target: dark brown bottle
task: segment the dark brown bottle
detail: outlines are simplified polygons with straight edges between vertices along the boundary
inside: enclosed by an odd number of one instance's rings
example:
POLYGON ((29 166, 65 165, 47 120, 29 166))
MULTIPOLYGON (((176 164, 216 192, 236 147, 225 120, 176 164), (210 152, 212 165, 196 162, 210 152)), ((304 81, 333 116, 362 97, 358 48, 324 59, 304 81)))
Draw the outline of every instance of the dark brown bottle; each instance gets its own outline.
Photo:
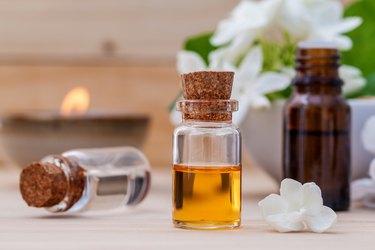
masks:
POLYGON ((297 75, 293 81, 293 92, 284 109, 284 128, 283 163, 284 177, 294 179, 303 183, 308 182, 314 182, 321 187, 324 204, 337 211, 348 210, 350 203, 350 121, 351 117, 349 105, 341 94, 343 82, 338 76, 339 56, 337 49, 330 45, 313 42, 305 42, 300 44, 297 53, 296 65, 297 75))

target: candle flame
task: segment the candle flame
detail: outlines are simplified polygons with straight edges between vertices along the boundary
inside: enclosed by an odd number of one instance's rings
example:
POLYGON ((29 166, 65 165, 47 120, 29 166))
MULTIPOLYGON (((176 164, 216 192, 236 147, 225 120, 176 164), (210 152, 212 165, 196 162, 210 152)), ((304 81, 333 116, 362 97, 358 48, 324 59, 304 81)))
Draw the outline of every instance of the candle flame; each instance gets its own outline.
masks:
POLYGON ((71 116, 82 115, 86 113, 89 106, 90 100, 90 96, 88 90, 82 87, 76 87, 68 92, 68 94, 64 97, 60 110, 60 114, 65 117, 67 116, 71 116))

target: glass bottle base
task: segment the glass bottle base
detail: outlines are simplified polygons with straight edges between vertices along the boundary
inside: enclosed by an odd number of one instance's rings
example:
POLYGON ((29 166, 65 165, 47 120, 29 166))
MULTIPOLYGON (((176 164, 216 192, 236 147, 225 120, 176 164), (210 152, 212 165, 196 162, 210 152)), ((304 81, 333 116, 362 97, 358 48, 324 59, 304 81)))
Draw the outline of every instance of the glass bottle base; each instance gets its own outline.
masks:
POLYGON ((187 229, 208 230, 232 229, 234 229, 240 227, 240 221, 228 221, 230 222, 222 221, 218 222, 216 221, 211 222, 209 221, 183 221, 173 220, 174 226, 178 228, 187 229))

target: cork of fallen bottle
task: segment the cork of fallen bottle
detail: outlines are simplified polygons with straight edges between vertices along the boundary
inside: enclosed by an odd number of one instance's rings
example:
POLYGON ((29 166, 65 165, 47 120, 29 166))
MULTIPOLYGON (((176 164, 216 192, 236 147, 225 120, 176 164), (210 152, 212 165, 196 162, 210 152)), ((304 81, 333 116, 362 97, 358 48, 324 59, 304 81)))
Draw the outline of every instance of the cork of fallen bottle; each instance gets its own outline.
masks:
POLYGON ((60 161, 69 164, 70 173, 68 177, 61 168, 51 163, 36 162, 29 165, 21 172, 20 179, 20 190, 22 197, 29 206, 34 207, 51 207, 64 201, 65 205, 60 208, 59 212, 68 211, 82 196, 85 185, 85 172, 81 167, 70 164, 61 157, 60 161))
POLYGON ((20 177, 20 188, 21 194, 23 198, 28 205, 32 207, 49 207, 57 204, 63 200, 66 195, 68 191, 68 182, 67 178, 64 173, 63 170, 52 164, 46 163, 42 164, 37 162, 31 164, 22 171, 20 177))
POLYGON ((231 95, 234 74, 233 72, 217 71, 201 71, 197 72, 194 72, 181 75, 182 79, 182 83, 183 95, 185 99, 190 100, 218 100, 216 99, 225 100, 229 100, 231 95))

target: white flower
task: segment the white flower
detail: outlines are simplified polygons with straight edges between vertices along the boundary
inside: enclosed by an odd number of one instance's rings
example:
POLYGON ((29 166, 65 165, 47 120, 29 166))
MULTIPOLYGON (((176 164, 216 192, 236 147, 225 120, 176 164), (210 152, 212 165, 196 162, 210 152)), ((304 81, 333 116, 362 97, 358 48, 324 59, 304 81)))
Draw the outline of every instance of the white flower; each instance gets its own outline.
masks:
MULTIPOLYGON (((235 72, 231 98, 239 101, 239 111, 233 113, 233 122, 236 124, 240 124, 247 114, 250 107, 255 109, 264 108, 268 108, 271 104, 269 99, 264 95, 284 89, 290 84, 291 78, 283 73, 269 72, 261 73, 263 64, 262 47, 256 46, 245 55, 238 68, 235 67, 233 61, 235 58, 236 51, 221 50, 217 50, 210 54, 210 66, 206 66, 202 58, 196 52, 182 51, 177 54, 177 66, 180 73, 186 73, 195 71, 210 70, 226 70, 235 72)), ((175 110, 172 110, 170 117, 173 124, 178 124, 181 120, 181 114, 175 110)))
POLYGON ((363 129, 361 134, 363 145, 365 149, 373 154, 375 154, 375 116, 371 116, 366 122, 363 129))
POLYGON ((279 21, 282 27, 289 32, 292 36, 298 40, 318 40, 334 42, 340 49, 350 49, 352 46, 352 42, 348 36, 341 35, 352 30, 359 26, 362 21, 360 17, 355 17, 343 18, 344 5, 339 1, 335 0, 284 0, 279 12, 279 21))
POLYGON ((248 37, 250 42, 258 38, 262 38, 265 32, 275 31, 275 28, 281 28, 282 31, 287 31, 295 40, 295 42, 303 40, 318 40, 334 42, 341 49, 350 49, 352 46, 352 42, 348 36, 341 35, 354 29, 360 25, 362 21, 360 17, 352 17, 344 18, 343 13, 344 5, 338 0, 264 0, 260 1, 256 0, 250 0, 246 1, 241 1, 228 18, 220 22, 214 35, 210 42, 215 45, 222 45, 229 44, 233 47, 240 43, 239 40, 244 40, 244 37, 248 37))
POLYGON ((229 64, 233 64, 233 65, 237 64, 239 59, 249 50, 255 37, 254 34, 245 34, 242 36, 240 36, 229 45, 212 51, 209 55, 210 67, 212 69, 221 69, 225 68, 225 65, 229 64))
POLYGON ((369 172, 369 174, 370 178, 365 178, 353 181, 351 187, 351 196, 352 200, 356 201, 360 201, 367 207, 371 208, 375 208, 375 203, 374 199, 375 195, 375 159, 373 159, 370 165, 369 172))
POLYGON ((353 17, 343 18, 343 13, 344 9, 343 4, 339 1, 327 1, 325 0, 324 3, 316 3, 313 9, 310 6, 310 18, 311 22, 310 31, 306 39, 314 40, 318 40, 329 41, 333 42, 337 45, 339 49, 346 50, 351 49, 352 45, 351 39, 347 36, 341 35, 358 27, 362 23, 362 19, 359 17, 353 17))
MULTIPOLYGON (((365 86, 366 82, 365 78, 362 76, 362 72, 357 68, 352 66, 346 65, 342 65, 339 69, 339 75, 342 80, 343 80, 344 84, 342 88, 344 96, 345 95, 355 93, 360 90, 365 86)), ((292 68, 286 67, 281 70, 281 72, 291 78, 294 78, 296 75, 296 71, 292 68)))
POLYGON ((366 82, 365 78, 362 77, 362 72, 357 68, 352 66, 346 65, 342 65, 339 69, 339 74, 341 79, 344 81, 343 90, 344 95, 351 94, 356 92, 360 90, 365 86, 366 82))
POLYGON ((235 71, 232 95, 232 99, 235 99, 239 101, 239 110, 233 114, 233 120, 235 124, 240 124, 247 114, 249 108, 253 108, 257 109, 262 108, 268 108, 271 104, 269 99, 264 95, 284 89, 290 84, 291 79, 285 74, 273 72, 268 72, 262 73, 263 59, 262 50, 259 46, 255 46, 250 52, 246 54, 239 67, 235 68, 233 65, 227 64, 225 69, 235 71))
POLYGON ((292 179, 285 179, 281 182, 280 195, 272 194, 268 196, 258 203, 265 221, 274 229, 280 232, 302 231, 306 228, 313 232, 320 233, 325 231, 335 224, 337 217, 336 213, 331 208, 324 206, 320 188, 314 183, 305 183, 304 185, 292 179))
POLYGON ((202 71, 207 69, 207 65, 206 64, 199 54, 196 53, 191 51, 179 51, 177 55, 177 68, 181 75, 182 74, 197 71, 202 71))
POLYGON ((238 39, 244 39, 244 36, 254 37, 254 36, 259 30, 268 26, 272 21, 278 8, 280 3, 283 0, 268 0, 264 1, 242 1, 237 5, 228 18, 220 22, 214 35, 211 40, 212 45, 223 45, 233 41, 234 39, 236 44, 238 39))

